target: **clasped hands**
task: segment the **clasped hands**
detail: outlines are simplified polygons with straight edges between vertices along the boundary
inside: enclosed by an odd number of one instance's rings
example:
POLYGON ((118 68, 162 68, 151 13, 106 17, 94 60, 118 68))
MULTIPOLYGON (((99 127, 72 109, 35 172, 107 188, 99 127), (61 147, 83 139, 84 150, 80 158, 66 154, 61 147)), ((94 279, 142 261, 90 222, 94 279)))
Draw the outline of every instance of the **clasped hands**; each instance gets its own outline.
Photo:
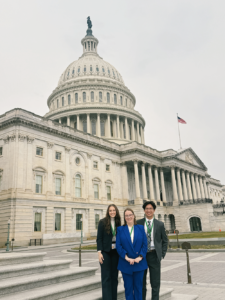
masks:
POLYGON ((130 258, 126 255, 125 258, 125 260, 129 262, 131 264, 129 265, 134 265, 134 263, 138 263, 142 260, 142 256, 141 258, 140 256, 134 259, 130 258))

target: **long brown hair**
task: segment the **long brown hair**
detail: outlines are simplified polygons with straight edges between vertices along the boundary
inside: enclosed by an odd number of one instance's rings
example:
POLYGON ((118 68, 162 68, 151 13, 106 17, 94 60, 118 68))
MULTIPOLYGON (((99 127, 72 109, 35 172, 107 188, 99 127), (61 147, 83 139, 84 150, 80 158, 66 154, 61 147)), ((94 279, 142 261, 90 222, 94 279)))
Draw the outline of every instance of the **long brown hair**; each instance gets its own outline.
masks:
POLYGON ((134 225, 137 225, 136 217, 133 210, 130 208, 126 208, 124 211, 124 225, 122 226, 126 226, 127 224, 125 217, 125 212, 128 211, 132 212, 134 216, 134 225))
POLYGON ((121 219, 119 211, 116 205, 112 204, 110 204, 107 209, 106 213, 105 222, 105 229, 108 235, 109 233, 110 235, 111 229, 111 218, 109 214, 109 211, 110 207, 114 207, 116 211, 115 222, 115 226, 116 228, 120 226, 121 226, 121 219))

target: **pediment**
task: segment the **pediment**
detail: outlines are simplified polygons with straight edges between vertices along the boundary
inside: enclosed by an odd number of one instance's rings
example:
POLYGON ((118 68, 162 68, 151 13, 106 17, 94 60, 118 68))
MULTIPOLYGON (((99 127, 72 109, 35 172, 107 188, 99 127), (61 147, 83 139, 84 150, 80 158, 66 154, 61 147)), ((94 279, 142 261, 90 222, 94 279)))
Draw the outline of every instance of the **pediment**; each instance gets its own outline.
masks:
POLYGON ((195 166, 202 168, 206 170, 207 169, 203 162, 200 159, 197 155, 192 149, 193 148, 189 148, 187 149, 183 149, 185 150, 181 151, 174 156, 181 160, 182 160, 195 166))

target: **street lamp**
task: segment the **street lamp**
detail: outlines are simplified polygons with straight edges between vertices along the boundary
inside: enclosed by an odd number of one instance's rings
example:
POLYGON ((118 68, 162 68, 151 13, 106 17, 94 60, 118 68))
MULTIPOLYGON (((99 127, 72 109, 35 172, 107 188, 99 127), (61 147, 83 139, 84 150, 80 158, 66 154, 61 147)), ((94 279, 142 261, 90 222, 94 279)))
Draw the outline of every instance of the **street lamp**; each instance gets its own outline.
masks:
POLYGON ((9 249, 9 239, 10 225, 10 218, 8 221, 8 231, 7 242, 7 246, 6 250, 8 253, 9 249))
POLYGON ((82 218, 80 219, 81 225, 81 244, 83 244, 83 229, 82 231, 83 227, 82 229, 83 225, 83 222, 82 224, 83 219, 82 218))

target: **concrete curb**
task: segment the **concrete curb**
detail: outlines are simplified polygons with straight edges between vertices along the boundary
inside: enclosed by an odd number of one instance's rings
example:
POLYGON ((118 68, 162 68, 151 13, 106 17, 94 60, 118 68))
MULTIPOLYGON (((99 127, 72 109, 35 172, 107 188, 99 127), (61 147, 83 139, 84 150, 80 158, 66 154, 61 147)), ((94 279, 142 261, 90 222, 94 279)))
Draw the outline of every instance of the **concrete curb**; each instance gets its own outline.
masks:
MULTIPOLYGON (((192 252, 225 252, 225 249, 190 249, 187 251, 192 252)), ((182 249, 168 249, 168 251, 166 252, 171 253, 185 253, 186 251, 182 249)))

